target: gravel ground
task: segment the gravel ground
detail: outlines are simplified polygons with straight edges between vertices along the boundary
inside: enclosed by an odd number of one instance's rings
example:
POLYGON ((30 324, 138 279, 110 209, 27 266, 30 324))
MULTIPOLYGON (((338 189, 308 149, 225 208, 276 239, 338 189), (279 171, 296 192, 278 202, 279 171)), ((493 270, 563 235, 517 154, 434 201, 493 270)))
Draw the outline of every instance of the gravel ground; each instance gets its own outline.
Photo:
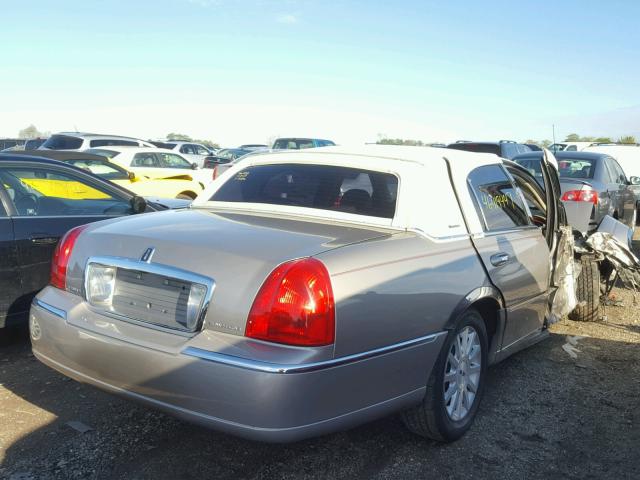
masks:
POLYGON ((607 321, 587 324, 566 320, 551 327, 551 337, 490 369, 485 396, 472 430, 456 443, 445 445, 423 440, 407 432, 394 416, 345 432, 288 445, 270 445, 246 441, 200 428, 71 381, 42 365, 32 356, 26 334, 17 335, 0 353, 0 477, 14 480, 94 478, 160 479, 241 478, 245 479, 394 478, 588 478, 640 479, 640 410, 640 315, 631 292, 616 288, 614 293, 624 306, 606 307, 607 321))

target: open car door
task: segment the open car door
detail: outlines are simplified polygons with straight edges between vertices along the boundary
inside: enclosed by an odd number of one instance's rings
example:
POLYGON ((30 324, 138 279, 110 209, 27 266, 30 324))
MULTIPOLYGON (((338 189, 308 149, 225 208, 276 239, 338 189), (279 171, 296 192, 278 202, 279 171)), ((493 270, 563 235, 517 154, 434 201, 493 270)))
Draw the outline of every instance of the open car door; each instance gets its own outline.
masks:
POLYGON ((575 284, 576 276, 574 258, 574 239, 572 228, 567 225, 567 216, 561 199, 561 190, 556 158, 549 150, 544 149, 541 164, 542 183, 538 183, 525 167, 510 162, 507 167, 523 194, 527 203, 534 223, 541 229, 549 248, 549 301, 547 318, 547 324, 555 323, 565 315, 574 310, 578 302, 575 293, 575 284))

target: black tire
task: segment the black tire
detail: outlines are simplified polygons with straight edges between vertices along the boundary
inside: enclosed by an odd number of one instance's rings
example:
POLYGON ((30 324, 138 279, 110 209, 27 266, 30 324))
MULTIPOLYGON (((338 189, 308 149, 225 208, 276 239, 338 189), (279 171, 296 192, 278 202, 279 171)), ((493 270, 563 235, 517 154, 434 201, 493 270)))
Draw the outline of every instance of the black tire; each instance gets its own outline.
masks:
POLYGON ((470 427, 476 415, 483 393, 488 361, 488 342, 485 324, 480 314, 474 309, 468 309, 459 320, 456 328, 449 332, 427 382, 427 388, 425 396, 421 404, 402 413, 402 419, 406 427, 415 434, 442 442, 451 442, 460 438, 470 427), (458 421, 454 421, 447 412, 444 396, 444 380, 445 370, 450 349, 458 334, 467 326, 473 327, 478 334, 481 350, 481 367, 478 388, 471 407, 465 417, 458 421))
POLYGON ((579 304, 569 316, 572 320, 588 322, 596 321, 600 319, 600 272, 598 263, 593 257, 583 256, 580 261, 581 265, 581 271, 576 281, 576 295, 579 304))

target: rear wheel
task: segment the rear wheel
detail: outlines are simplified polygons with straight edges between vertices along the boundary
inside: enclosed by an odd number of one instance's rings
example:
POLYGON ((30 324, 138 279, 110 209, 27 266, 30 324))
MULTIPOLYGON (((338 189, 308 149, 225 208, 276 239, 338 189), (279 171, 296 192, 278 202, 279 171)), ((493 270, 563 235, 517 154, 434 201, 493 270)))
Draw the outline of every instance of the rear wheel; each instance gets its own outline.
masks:
POLYGON ((583 256, 580 261, 581 263, 581 271, 576 281, 576 293, 578 305, 570 315, 571 319, 579 321, 596 321, 600 319, 600 277, 599 264, 593 257, 583 256))
POLYGON ((426 394, 421 404, 402 413, 403 421, 409 430, 419 435, 443 442, 453 441, 461 437, 470 427, 476 414, 482 396, 487 366, 487 337, 485 324, 481 316, 477 311, 470 309, 462 317, 453 331, 449 333, 428 380, 426 394))

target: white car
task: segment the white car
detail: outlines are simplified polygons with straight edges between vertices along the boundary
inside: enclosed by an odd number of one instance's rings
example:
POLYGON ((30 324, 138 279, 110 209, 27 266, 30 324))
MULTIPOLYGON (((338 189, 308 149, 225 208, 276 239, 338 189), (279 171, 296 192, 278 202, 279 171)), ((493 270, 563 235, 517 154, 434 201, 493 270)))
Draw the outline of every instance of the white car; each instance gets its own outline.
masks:
POLYGON ((191 162, 197 163, 199 167, 203 168, 205 158, 212 155, 214 153, 208 148, 202 144, 186 141, 161 141, 157 142, 152 142, 157 147, 170 150, 180 154, 186 158, 191 162))
POLYGON ((203 170, 195 163, 190 162, 181 155, 165 149, 158 148, 110 147, 106 148, 90 149, 86 152, 107 157, 112 161, 141 176, 154 179, 181 178, 198 181, 204 189, 212 180, 211 170, 203 170))
POLYGON ((555 152, 564 151, 582 151, 586 148, 590 146, 594 142, 560 142, 552 144, 548 147, 551 151, 555 152))
POLYGON ((151 143, 131 137, 77 132, 62 132, 51 135, 44 143, 37 148, 40 150, 53 150, 82 151, 91 148, 111 146, 146 147, 154 147, 151 143))

